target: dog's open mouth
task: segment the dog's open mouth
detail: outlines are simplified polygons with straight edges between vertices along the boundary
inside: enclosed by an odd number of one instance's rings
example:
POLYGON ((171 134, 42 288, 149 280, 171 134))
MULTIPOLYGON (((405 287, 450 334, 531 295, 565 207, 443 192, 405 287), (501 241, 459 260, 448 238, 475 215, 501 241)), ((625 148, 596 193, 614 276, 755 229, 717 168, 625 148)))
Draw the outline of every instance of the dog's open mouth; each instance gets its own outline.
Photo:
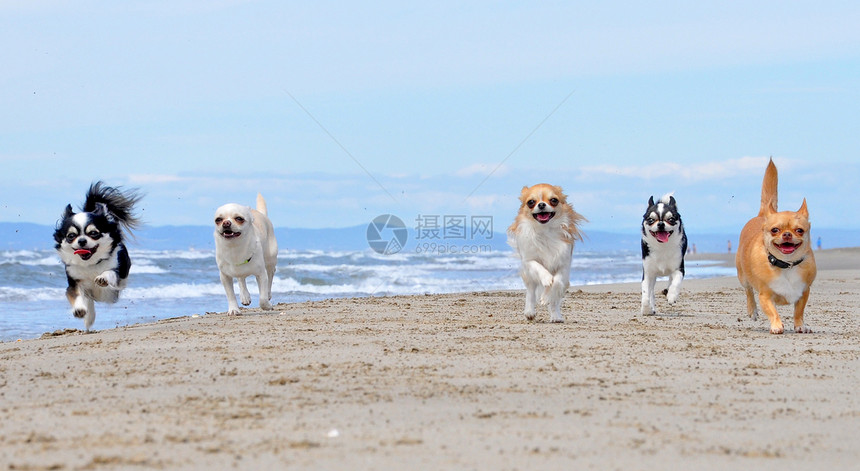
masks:
POLYGON ((80 256, 81 259, 85 261, 89 260, 95 253, 99 246, 95 246, 90 249, 85 249, 81 248, 74 251, 74 254, 80 256))
POLYGON ((668 242, 669 239, 673 232, 674 231, 650 231, 651 235, 657 239, 659 243, 664 243, 668 242))
POLYGON ((796 244, 789 242, 782 243, 773 243, 781 253, 788 255, 794 253, 800 245, 800 243, 796 244))
POLYGON ((556 212, 540 212, 538 213, 534 213, 533 216, 536 220, 542 224, 544 224, 551 220, 554 216, 556 212))
POLYGON ((241 234, 241 232, 235 232, 231 230, 227 229, 225 229, 221 234, 224 238, 229 239, 239 237, 241 234))

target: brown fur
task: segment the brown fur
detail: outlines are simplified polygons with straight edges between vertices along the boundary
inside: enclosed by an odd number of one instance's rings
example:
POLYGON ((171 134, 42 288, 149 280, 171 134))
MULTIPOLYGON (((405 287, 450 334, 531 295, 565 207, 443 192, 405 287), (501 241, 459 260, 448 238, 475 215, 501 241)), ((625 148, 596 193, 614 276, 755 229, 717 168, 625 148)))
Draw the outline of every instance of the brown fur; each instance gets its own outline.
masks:
POLYGON ((747 223, 741 231, 736 260, 738 278, 746 294, 748 315, 753 319, 757 318, 756 297, 757 291, 759 305, 769 319, 771 333, 780 334, 784 332, 784 327, 775 306, 794 304, 794 328, 797 333, 812 332, 804 325, 804 312, 808 299, 811 285, 816 276, 817 271, 811 243, 809 215, 805 198, 798 212, 787 211, 777 212, 777 169, 771 159, 766 170, 762 186, 761 207, 758 215, 747 223), (771 264, 768 258, 769 254, 781 261, 797 265, 790 268, 780 268, 771 264), (788 248, 780 250, 781 245, 788 248), (793 247, 793 251, 785 253, 793 247))

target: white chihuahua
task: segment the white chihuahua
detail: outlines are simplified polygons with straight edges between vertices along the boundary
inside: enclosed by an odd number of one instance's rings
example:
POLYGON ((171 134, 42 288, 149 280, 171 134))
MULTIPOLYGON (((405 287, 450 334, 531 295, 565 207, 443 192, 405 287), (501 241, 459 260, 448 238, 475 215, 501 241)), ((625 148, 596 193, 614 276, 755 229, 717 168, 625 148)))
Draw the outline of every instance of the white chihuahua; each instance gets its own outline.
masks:
POLYGON ((271 298, 271 288, 276 265, 278 248, 272 223, 267 216, 267 206, 261 194, 257 194, 257 209, 232 203, 221 206, 216 210, 214 235, 216 250, 216 260, 220 273, 221 281, 226 293, 228 304, 228 314, 234 315, 239 313, 233 282, 233 278, 238 278, 240 289, 241 303, 246 306, 251 304, 251 296, 247 288, 245 278, 254 274, 259 288, 260 308, 266 310, 272 309, 271 298))

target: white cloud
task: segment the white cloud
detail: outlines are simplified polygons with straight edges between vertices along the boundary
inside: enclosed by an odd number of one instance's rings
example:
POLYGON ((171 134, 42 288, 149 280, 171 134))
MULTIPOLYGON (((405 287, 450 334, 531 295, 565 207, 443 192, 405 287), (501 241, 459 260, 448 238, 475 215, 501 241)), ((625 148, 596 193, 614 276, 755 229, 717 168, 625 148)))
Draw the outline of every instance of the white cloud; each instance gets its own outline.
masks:
POLYGON ((130 183, 138 185, 153 184, 175 183, 186 180, 184 178, 176 175, 164 174, 133 174, 128 177, 130 183))
POLYGON ((490 211, 497 210, 504 207, 505 204, 516 204, 516 197, 512 195, 505 195, 491 194, 489 195, 474 195, 468 198, 466 201, 472 211, 490 211))
MULTIPOLYGON (((721 180, 754 173, 763 173, 768 161, 769 157, 743 157, 735 159, 688 164, 673 162, 657 162, 646 165, 621 166, 611 165, 588 166, 581 169, 583 178, 589 178, 603 175, 617 177, 625 177, 646 180, 652 180, 666 178, 680 179, 690 182, 709 180, 721 180)), ((787 164, 792 161, 784 160, 787 164)))

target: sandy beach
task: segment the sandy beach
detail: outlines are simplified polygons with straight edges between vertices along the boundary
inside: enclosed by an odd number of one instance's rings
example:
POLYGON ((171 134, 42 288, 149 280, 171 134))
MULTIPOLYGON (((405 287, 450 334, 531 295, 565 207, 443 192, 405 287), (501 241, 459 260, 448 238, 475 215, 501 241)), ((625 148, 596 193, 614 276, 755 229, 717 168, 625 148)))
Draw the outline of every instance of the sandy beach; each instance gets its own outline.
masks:
POLYGON ((276 306, 276 311, 247 310, 241 317, 215 313, 192 317, 178 306, 176 319, 91 333, 59 332, 38 339, 0 344, 0 470, 175 469, 461 469, 494 470, 569 469, 858 469, 860 458, 860 248, 818 251, 819 276, 813 288, 805 319, 815 333, 770 335, 766 319, 746 319, 743 293, 734 277, 684 281, 680 302, 671 308, 660 298, 656 317, 639 315, 639 284, 571 286, 562 309, 568 322, 551 325, 545 312, 529 323, 522 314, 523 291, 343 299, 276 306))

